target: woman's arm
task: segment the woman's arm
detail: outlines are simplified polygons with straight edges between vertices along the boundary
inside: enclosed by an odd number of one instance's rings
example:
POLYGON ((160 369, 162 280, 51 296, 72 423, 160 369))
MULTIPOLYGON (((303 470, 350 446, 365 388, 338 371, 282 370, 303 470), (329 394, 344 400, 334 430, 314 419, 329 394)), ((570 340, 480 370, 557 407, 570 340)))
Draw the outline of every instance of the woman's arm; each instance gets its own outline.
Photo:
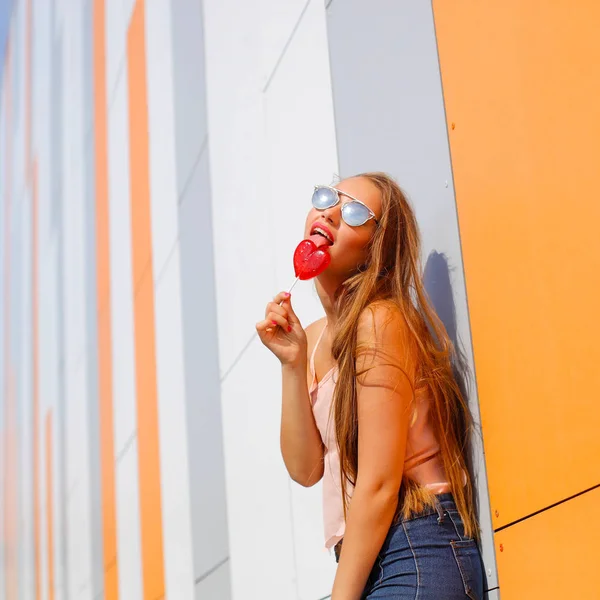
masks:
MULTIPOLYGON (((307 345, 307 351, 299 362, 292 364, 282 364, 282 410, 280 440, 281 452, 287 469, 292 479, 301 485, 308 487, 314 485, 322 478, 324 469, 323 460, 323 443, 314 418, 308 390, 307 374, 308 364, 308 356, 314 343, 314 323, 306 327, 307 345)), ((292 321, 295 317, 290 303, 285 303, 292 321)))
POLYGON ((357 362, 358 456, 359 470, 348 512, 343 547, 333 589, 332 600, 358 600, 361 596, 371 570, 392 522, 396 509, 402 476, 413 391, 409 379, 411 372, 407 358, 406 326, 397 309, 378 306, 365 311, 359 321, 357 347, 365 344, 374 349, 358 355, 357 362), (361 375, 361 370, 370 367, 368 371, 361 375))
POLYGON ((308 390, 306 372, 306 363, 296 366, 282 365, 282 410, 280 440, 281 450, 285 465, 292 479, 305 487, 311 486, 318 482, 323 476, 323 444, 312 411, 308 390))
POLYGON ((272 351, 282 364, 282 412, 280 442, 283 459, 290 476, 297 482, 305 486, 314 485, 323 475, 323 447, 320 435, 313 416, 307 381, 308 334, 311 335, 310 327, 305 331, 292 307, 290 293, 281 292, 266 306, 265 319, 256 324, 256 330, 263 344, 272 351))

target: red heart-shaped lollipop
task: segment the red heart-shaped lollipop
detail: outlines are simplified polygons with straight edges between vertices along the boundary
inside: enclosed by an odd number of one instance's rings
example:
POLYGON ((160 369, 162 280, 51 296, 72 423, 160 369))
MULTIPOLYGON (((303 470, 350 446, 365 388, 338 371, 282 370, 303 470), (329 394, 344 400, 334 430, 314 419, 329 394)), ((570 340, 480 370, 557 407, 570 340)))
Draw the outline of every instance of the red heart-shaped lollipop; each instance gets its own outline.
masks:
POLYGON ((322 246, 318 248, 314 242, 308 238, 300 242, 295 250, 293 259, 295 274, 301 280, 308 280, 321 274, 329 265, 331 258, 328 251, 328 246, 322 246))

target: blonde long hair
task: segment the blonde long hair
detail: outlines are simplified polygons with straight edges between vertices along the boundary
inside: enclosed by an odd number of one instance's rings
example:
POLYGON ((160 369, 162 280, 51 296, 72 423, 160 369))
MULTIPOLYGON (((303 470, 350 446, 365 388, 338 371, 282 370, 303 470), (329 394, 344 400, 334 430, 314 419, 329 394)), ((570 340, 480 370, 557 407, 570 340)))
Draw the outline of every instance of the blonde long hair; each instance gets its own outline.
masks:
MULTIPOLYGON (((466 537, 478 537, 479 533, 475 512, 472 485, 467 466, 467 450, 472 427, 472 419, 467 403, 453 374, 452 363, 454 348, 444 326, 430 305, 422 280, 420 235, 414 213, 403 192, 394 180, 385 173, 371 172, 358 175, 371 181, 381 193, 382 218, 368 246, 368 259, 336 290, 335 307, 338 318, 332 341, 332 354, 339 368, 332 409, 341 467, 341 485, 345 515, 348 506, 349 485, 355 485, 358 469, 358 427, 356 381, 356 361, 361 351, 357 346, 357 328, 361 314, 376 303, 393 304, 403 317, 417 367, 412 385, 414 390, 427 388, 431 398, 429 414, 439 445, 441 458, 457 508, 463 520, 466 537), (466 486, 463 473, 467 476, 466 486)), ((403 475, 395 518, 407 517, 434 503, 434 495, 403 475)))

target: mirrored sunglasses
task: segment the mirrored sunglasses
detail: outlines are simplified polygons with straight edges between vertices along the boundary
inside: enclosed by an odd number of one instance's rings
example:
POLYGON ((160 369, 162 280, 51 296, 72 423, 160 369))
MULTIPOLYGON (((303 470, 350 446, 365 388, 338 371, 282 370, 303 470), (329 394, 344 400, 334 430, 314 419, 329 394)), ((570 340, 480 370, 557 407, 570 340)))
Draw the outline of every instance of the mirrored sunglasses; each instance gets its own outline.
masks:
POLYGON ((322 186, 315 186, 312 197, 312 205, 318 210, 324 210, 332 207, 338 204, 341 200, 340 196, 343 195, 349 198, 350 200, 342 202, 341 215, 345 223, 353 227, 357 227, 365 224, 368 220, 373 219, 378 226, 379 223, 372 210, 363 203, 350 195, 335 188, 321 185, 322 186))

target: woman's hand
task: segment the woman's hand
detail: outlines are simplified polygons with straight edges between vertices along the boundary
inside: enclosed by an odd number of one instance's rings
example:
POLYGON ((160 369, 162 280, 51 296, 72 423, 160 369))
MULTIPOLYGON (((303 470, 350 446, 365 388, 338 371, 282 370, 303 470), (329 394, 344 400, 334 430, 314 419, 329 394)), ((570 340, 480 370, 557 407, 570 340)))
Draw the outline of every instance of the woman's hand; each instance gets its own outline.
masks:
POLYGON ((272 301, 268 303, 265 312, 265 319, 256 324, 256 330, 263 344, 273 352, 283 365, 297 365, 306 360, 307 352, 307 341, 306 334, 291 305, 291 296, 286 292, 280 292, 272 301))

